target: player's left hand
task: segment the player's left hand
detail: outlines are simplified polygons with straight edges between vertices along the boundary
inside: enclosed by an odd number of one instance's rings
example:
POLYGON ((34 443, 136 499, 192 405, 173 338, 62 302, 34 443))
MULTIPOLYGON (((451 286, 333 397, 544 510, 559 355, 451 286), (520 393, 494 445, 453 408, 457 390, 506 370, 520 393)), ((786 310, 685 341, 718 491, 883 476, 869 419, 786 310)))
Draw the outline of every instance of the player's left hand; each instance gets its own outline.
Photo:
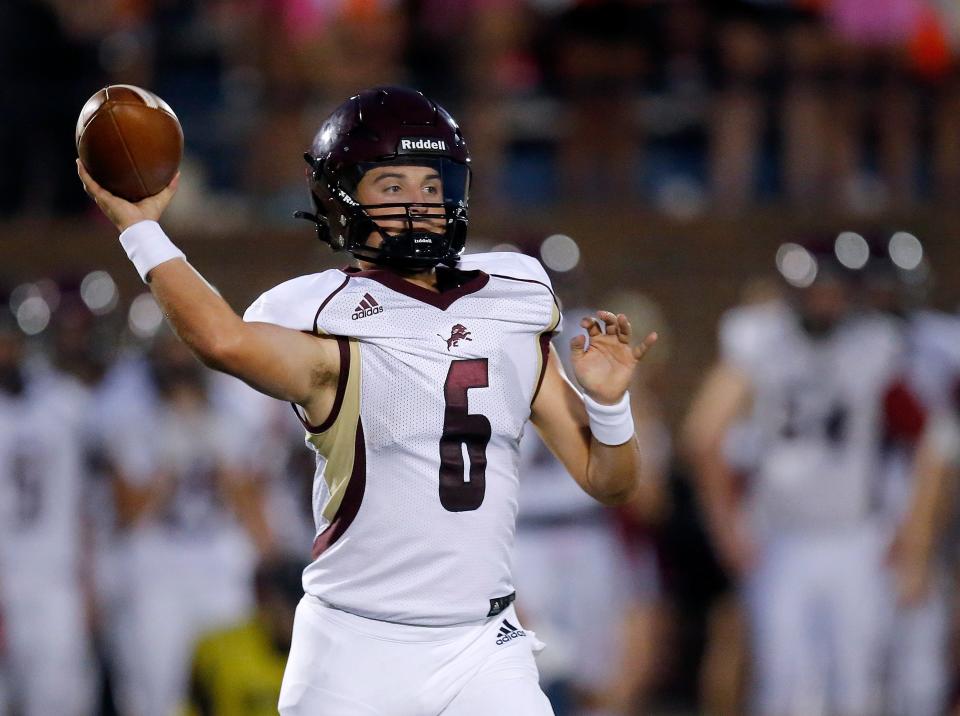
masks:
POLYGON ((657 339, 657 333, 651 333, 638 345, 631 345, 631 326, 625 314, 614 314, 608 311, 598 311, 595 317, 584 317, 580 324, 589 334, 589 345, 585 336, 579 335, 571 340, 572 361, 575 377, 589 397, 598 403, 611 405, 620 401, 629 386, 637 364, 657 339))

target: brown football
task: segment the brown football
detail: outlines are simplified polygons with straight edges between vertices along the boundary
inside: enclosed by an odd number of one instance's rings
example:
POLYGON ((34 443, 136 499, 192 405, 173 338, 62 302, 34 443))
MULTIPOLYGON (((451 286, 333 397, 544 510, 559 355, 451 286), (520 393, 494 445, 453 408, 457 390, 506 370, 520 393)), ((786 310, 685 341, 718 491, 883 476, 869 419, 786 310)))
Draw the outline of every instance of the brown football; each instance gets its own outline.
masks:
POLYGON ((170 182, 177 172, 183 154, 183 135, 179 121, 170 106, 154 93, 135 86, 118 84, 105 87, 92 96, 83 107, 76 126, 75 138, 78 154, 92 177, 104 188, 114 194, 130 201, 137 201, 160 192, 170 182))

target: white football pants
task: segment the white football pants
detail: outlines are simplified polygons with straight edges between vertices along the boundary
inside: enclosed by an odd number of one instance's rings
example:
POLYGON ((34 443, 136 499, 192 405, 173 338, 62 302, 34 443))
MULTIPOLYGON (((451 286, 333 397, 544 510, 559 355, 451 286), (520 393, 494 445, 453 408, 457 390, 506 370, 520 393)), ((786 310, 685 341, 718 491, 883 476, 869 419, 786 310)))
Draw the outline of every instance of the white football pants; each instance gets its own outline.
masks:
POLYGON ((522 714, 526 716, 553 716, 552 708, 539 686, 534 654, 542 647, 533 633, 523 629, 512 606, 480 625, 445 627, 410 626, 372 620, 327 607, 314 597, 305 596, 297 608, 292 645, 283 681, 279 705, 280 716, 488 716, 499 713, 522 714))

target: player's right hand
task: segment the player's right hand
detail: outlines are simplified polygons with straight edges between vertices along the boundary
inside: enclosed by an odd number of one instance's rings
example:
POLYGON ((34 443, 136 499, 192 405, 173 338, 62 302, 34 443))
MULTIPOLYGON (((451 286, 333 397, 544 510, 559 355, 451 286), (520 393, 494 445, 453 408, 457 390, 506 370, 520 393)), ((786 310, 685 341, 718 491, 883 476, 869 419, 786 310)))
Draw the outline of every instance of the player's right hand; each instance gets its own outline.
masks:
POLYGON ((158 193, 135 203, 130 202, 115 195, 103 188, 92 178, 79 158, 76 161, 79 176, 86 192, 97 204, 100 209, 121 233, 130 226, 144 220, 158 221, 177 190, 180 174, 176 174, 168 186, 158 193))

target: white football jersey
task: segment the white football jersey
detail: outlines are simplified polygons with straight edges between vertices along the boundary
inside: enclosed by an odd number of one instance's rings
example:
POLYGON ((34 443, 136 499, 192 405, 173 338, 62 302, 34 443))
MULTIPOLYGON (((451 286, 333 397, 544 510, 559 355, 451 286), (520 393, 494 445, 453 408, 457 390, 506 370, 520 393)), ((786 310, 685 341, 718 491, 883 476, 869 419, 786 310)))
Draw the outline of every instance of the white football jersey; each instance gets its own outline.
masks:
POLYGON ((960 320, 957 316, 930 310, 921 310, 910 315, 904 327, 905 332, 907 359, 907 378, 923 404, 932 412, 943 410, 953 412, 956 408, 958 381, 960 377, 960 320))
MULTIPOLYGON (((956 316, 923 309, 910 314, 900 325, 905 346, 904 357, 904 373, 905 385, 917 399, 927 426, 938 420, 939 429, 945 427, 955 434, 956 428, 960 382, 960 321, 956 316)), ((897 524, 906 514, 911 503, 914 489, 914 441, 888 441, 883 453, 886 492, 885 507, 893 523, 897 524)))
POLYGON ((878 511, 882 497, 879 453, 886 429, 885 398, 901 369, 901 348, 897 331, 889 321, 875 316, 853 317, 822 339, 811 338, 800 326, 794 313, 781 303, 734 309, 724 316, 719 334, 723 359, 746 375, 752 387, 753 411, 749 420, 757 439, 751 499, 760 528, 789 529, 832 528, 853 525, 878 511))
POLYGON ((157 398, 150 382, 137 380, 144 392, 131 397, 121 421, 115 418, 102 438, 106 459, 118 469, 123 479, 134 485, 143 485, 163 474, 176 485, 162 509, 128 528, 124 540, 125 557, 129 562, 126 578, 136 571, 140 577, 162 579, 185 565, 193 565, 199 569, 246 570, 252 559, 252 545, 218 486, 222 469, 245 480, 248 474, 241 468, 249 459, 246 442, 249 434, 240 418, 217 409, 215 404, 199 406, 193 411, 179 410, 157 398))
POLYGON ((51 577, 75 578, 80 540, 81 498, 83 488, 84 464, 85 409, 89 401, 89 391, 75 379, 50 371, 29 379, 24 391, 19 397, 0 393, 0 573, 0 583, 26 580, 34 576, 47 580, 51 577))
POLYGON ((479 621, 500 610, 514 590, 510 570, 517 504, 519 441, 545 368, 545 350, 561 316, 545 272, 536 260, 512 252, 464 256, 457 271, 438 267, 442 291, 434 294, 386 270, 338 269, 293 279, 264 294, 247 311, 244 318, 339 337, 342 371, 332 414, 323 425, 311 427, 307 439, 318 455, 313 504, 317 532, 313 561, 304 572, 304 590, 332 606, 370 618, 417 625, 452 625, 479 621))

